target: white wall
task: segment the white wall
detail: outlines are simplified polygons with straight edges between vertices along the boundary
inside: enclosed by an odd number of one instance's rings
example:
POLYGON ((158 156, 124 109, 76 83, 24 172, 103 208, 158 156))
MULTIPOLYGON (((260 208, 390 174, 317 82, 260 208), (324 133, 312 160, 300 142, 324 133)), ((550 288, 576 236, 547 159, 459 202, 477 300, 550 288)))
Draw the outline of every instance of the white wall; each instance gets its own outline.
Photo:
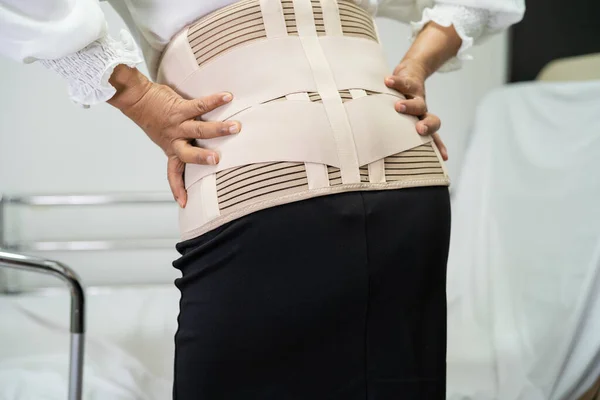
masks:
MULTIPOLYGON (((159 149, 130 121, 108 105, 100 105, 88 110, 79 109, 68 100, 63 80, 38 65, 25 66, 0 58, 0 75, 3 81, 0 96, 0 193, 17 194, 42 193, 101 193, 137 191, 168 191, 165 173, 165 160, 159 149)), ((118 207, 86 209, 58 209, 38 208, 19 211, 10 209, 8 225, 11 238, 46 240, 71 239, 109 239, 121 237, 140 237, 177 238, 176 206, 167 207, 118 207)), ((466 139, 475 108, 482 95, 504 82, 506 45, 504 37, 497 37, 472 52, 476 59, 459 72, 433 76, 427 86, 429 109, 440 116, 443 122, 442 134, 450 152, 449 170, 452 176, 457 176, 466 139)), ((169 263, 178 256, 174 250, 157 249, 152 251, 73 253, 54 253, 42 255, 68 262, 77 270, 87 284, 146 282, 167 282, 178 276, 169 263)), ((379 28, 388 56, 391 70, 407 48, 408 28, 390 20, 380 20, 379 28)), ((116 33, 123 24, 113 10, 104 5, 111 29, 116 33)), ((17 281, 28 286, 41 284, 48 281, 20 274, 17 281)), ((0 275, 6 285, 8 277, 0 275)))

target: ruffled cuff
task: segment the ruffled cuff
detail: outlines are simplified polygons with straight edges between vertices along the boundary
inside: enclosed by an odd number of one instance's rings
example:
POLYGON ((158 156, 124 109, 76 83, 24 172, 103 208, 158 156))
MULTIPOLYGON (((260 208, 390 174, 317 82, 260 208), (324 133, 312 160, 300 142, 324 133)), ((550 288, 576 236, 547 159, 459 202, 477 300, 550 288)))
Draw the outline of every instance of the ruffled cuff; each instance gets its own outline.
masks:
POLYGON ((67 80, 69 97, 76 103, 86 107, 107 101, 114 96, 116 90, 108 81, 117 65, 123 64, 133 68, 144 61, 141 54, 131 35, 127 31, 121 30, 119 42, 107 35, 93 42, 83 49, 71 55, 56 59, 40 61, 45 67, 58 73, 67 80))
POLYGON ((438 4, 431 8, 424 8, 422 15, 422 19, 418 22, 411 22, 412 32, 411 40, 412 42, 428 22, 434 22, 445 27, 449 27, 453 25, 457 33, 462 40, 461 46, 456 56, 446 62, 439 70, 441 72, 446 72, 460 69, 465 60, 471 60, 473 57, 467 54, 467 50, 472 47, 476 39, 480 37, 485 31, 490 16, 488 10, 463 6, 443 4, 438 4))

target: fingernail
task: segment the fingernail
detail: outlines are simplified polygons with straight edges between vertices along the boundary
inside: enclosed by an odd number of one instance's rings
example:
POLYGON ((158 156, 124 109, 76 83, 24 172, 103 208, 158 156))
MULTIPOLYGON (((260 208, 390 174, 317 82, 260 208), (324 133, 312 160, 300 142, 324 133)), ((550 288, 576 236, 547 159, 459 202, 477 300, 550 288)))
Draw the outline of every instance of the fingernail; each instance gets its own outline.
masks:
POLYGON ((406 105, 402 104, 399 107, 399 112, 405 112, 407 108, 406 109, 406 105))
POLYGON ((239 131, 239 127, 237 123, 232 123, 229 127, 229 133, 234 134, 238 133, 239 131))
POLYGON ((394 80, 391 78, 386 78, 385 83, 388 85, 392 85, 394 84, 394 80))
POLYGON ((216 165, 216 157, 213 155, 211 155, 207 157, 207 163, 210 165, 216 165))
POLYGON ((232 100, 232 95, 228 93, 226 94, 222 97, 222 99, 224 102, 228 102, 232 100))
POLYGON ((428 132, 428 128, 427 126, 423 126, 421 129, 421 134, 426 134, 428 132))
POLYGON ((184 208, 184 204, 182 199, 177 198, 176 200, 180 207, 180 208, 184 208))

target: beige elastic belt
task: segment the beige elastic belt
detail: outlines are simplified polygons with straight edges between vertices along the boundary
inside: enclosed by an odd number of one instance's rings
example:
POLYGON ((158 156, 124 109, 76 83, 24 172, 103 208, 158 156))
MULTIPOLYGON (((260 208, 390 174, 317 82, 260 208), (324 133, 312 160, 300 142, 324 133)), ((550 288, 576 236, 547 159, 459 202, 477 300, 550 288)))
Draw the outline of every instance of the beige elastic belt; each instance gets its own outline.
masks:
POLYGON ((196 141, 198 146, 216 150, 220 155, 220 163, 215 166, 187 165, 185 175, 189 204, 180 213, 180 223, 183 240, 195 237, 231 220, 264 208, 322 195, 357 190, 377 190, 416 186, 448 185, 448 178, 438 152, 429 137, 420 136, 415 129, 416 119, 396 113, 394 103, 402 96, 384 85, 384 78, 389 72, 372 18, 367 12, 350 2, 329 0, 243 0, 208 15, 178 34, 164 52, 158 75, 159 82, 169 85, 186 98, 197 98, 224 91, 234 93, 232 102, 204 116, 205 120, 239 120, 243 131, 235 136, 196 141))

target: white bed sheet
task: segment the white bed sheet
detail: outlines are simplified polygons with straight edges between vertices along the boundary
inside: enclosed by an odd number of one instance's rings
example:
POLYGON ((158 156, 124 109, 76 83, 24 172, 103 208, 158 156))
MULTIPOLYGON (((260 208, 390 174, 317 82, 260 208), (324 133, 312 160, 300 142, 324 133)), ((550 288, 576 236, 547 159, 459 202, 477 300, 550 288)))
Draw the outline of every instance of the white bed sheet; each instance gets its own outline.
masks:
MULTIPOLYGON (((176 327, 177 305, 179 295, 174 285, 89 290, 87 298, 87 330, 84 387, 84 400, 163 400, 171 397, 173 357, 173 337, 176 327)), ((69 325, 69 295, 64 291, 47 295, 0 296, 0 400, 62 400, 66 398, 68 377, 69 325)))
POLYGON ((460 179, 454 190, 452 238, 448 272, 449 326, 448 361, 448 400, 553 400, 576 399, 600 374, 600 81, 575 83, 531 83, 512 86, 495 91, 485 99, 478 110, 472 137, 460 179))

